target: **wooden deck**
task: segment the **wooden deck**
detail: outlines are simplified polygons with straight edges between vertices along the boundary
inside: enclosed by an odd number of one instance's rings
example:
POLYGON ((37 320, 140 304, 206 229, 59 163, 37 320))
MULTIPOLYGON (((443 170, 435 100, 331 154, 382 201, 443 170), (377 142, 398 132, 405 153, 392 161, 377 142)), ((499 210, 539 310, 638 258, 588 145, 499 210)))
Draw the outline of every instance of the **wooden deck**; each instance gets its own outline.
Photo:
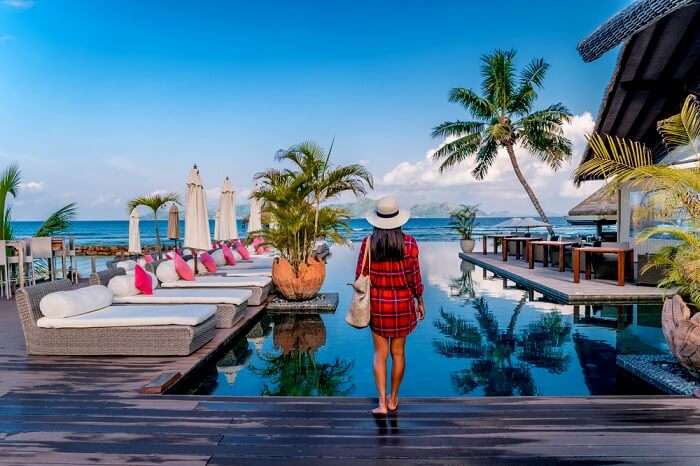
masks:
POLYGON ((496 255, 490 253, 486 255, 476 251, 472 253, 460 253, 461 258, 522 286, 533 289, 551 299, 564 304, 605 303, 662 302, 665 296, 672 295, 672 290, 664 289, 648 286, 638 286, 627 282, 624 287, 617 286, 615 281, 598 279, 586 280, 581 277, 580 283, 573 283, 573 275, 571 271, 559 272, 556 267, 543 268, 540 264, 536 264, 534 269, 529 269, 527 262, 510 257, 507 262, 502 261, 501 253, 496 255))
MULTIPOLYGON (((377 420, 368 413, 375 400, 364 398, 231 398, 207 396, 142 395, 139 390, 162 371, 187 371, 212 354, 235 331, 219 331, 215 341, 187 358, 26 357, 14 302, 0 302, 0 465, 152 465, 203 466, 284 464, 288 466, 418 465, 519 464, 545 465, 566 463, 592 465, 653 463, 667 465, 700 464, 700 400, 687 397, 487 398, 402 399, 398 415, 377 420)), ((249 309, 251 318, 259 309, 249 309)))

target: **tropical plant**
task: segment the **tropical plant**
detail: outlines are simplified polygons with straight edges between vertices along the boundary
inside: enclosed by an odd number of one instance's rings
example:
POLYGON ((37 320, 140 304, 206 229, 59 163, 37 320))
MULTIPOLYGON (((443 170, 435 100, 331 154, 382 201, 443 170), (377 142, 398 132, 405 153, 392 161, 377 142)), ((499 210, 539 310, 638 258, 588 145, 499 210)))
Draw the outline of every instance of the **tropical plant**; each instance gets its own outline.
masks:
POLYGON ((474 206, 462 204, 460 207, 450 212, 449 223, 451 228, 460 235, 461 239, 466 240, 472 239, 472 234, 478 211, 478 206, 474 206))
POLYGON ((327 152, 318 143, 307 141, 287 149, 278 151, 276 157, 277 161, 290 161, 296 168, 299 179, 304 185, 315 211, 314 228, 314 234, 318 233, 321 204, 344 193, 349 192, 356 196, 367 194, 367 187, 373 189, 373 177, 365 167, 359 164, 353 164, 335 167, 329 163, 333 148, 333 143, 327 152))
POLYGON ((569 337, 571 326, 564 321, 560 313, 556 312, 545 315, 516 333, 517 321, 521 311, 528 298, 524 294, 515 307, 506 328, 502 330, 498 321, 489 308, 487 302, 483 297, 472 301, 476 314, 476 324, 455 314, 441 310, 439 319, 434 322, 435 327, 446 339, 434 341, 434 347, 439 354, 449 358, 465 358, 473 360, 470 367, 452 373, 452 381, 461 394, 467 394, 481 386, 487 396, 535 395, 537 391, 530 369, 531 366, 542 368, 551 373, 559 374, 565 370, 570 358, 560 350, 569 337))
POLYGON ((129 213, 137 207, 142 206, 149 208, 152 212, 155 226, 156 246, 158 252, 161 252, 161 243, 158 222, 158 211, 167 204, 170 203, 180 204, 178 195, 175 193, 151 193, 153 194, 137 197, 128 202, 128 207, 129 213))
POLYGON ((16 197, 19 191, 21 180, 21 173, 19 168, 16 164, 12 164, 4 169, 0 176, 0 229, 1 239, 8 240, 13 239, 13 233, 11 221, 11 206, 8 205, 8 196, 16 197))
MULTIPOLYGON (((504 149, 508 156, 514 172, 540 217, 545 223, 550 223, 538 199, 521 170, 515 148, 522 147, 556 171, 571 155, 571 141, 564 136, 563 125, 572 116, 563 104, 557 103, 533 112, 533 107, 543 83, 549 65, 542 59, 532 60, 517 76, 514 62, 516 54, 513 50, 498 50, 482 57, 481 73, 482 77, 481 94, 471 89, 455 88, 449 92, 449 101, 461 104, 475 120, 444 122, 433 129, 433 137, 446 138, 445 142, 432 156, 441 163, 440 168, 441 172, 456 166, 473 156, 477 163, 471 174, 477 179, 483 179, 498 157, 500 149, 504 149)), ((553 229, 549 227, 550 233, 554 234, 553 229)))
POLYGON ((589 136, 590 158, 579 166, 575 173, 576 180, 592 177, 599 177, 608 180, 608 189, 614 191, 626 186, 633 186, 647 190, 656 199, 664 202, 667 211, 683 210, 689 217, 689 229, 670 226, 660 226, 647 229, 637 238, 641 243, 657 235, 667 235, 677 240, 678 244, 660 248, 640 273, 655 267, 663 268, 665 275, 658 285, 664 287, 678 287, 680 293, 691 301, 696 307, 700 306, 700 222, 700 168, 697 163, 697 156, 700 152, 700 103, 695 96, 691 95, 685 99, 679 114, 658 122, 657 128, 670 151, 687 151, 696 156, 695 164, 688 167, 678 167, 662 163, 655 164, 651 149, 642 143, 594 133, 589 136))
POLYGON ((288 169, 270 169, 255 175, 259 185, 254 196, 263 201, 263 211, 269 215, 270 221, 263 225, 262 235, 267 243, 277 249, 283 258, 288 260, 296 274, 301 264, 306 264, 313 255, 317 240, 327 239, 339 244, 347 244, 349 212, 341 208, 321 204, 348 191, 356 195, 365 194, 366 186, 372 187, 372 176, 360 165, 334 167, 330 165, 330 151, 326 153, 318 146, 313 143, 303 143, 277 155, 278 160, 291 160, 296 168, 288 169))
POLYGON ((70 228, 71 223, 77 215, 77 205, 74 203, 70 203, 51 214, 42 224, 36 232, 35 236, 40 237, 44 237, 53 236, 66 231, 70 228))
MULTIPOLYGON (((22 181, 20 168, 15 164, 11 164, 0 173, 0 231, 1 239, 6 240, 10 240, 14 239, 11 216, 12 208, 8 205, 9 197, 16 198, 20 190, 22 181)), ((77 214, 77 207, 75 203, 70 203, 54 212, 44 221, 35 234, 35 236, 51 236, 69 229, 70 224, 77 214)))

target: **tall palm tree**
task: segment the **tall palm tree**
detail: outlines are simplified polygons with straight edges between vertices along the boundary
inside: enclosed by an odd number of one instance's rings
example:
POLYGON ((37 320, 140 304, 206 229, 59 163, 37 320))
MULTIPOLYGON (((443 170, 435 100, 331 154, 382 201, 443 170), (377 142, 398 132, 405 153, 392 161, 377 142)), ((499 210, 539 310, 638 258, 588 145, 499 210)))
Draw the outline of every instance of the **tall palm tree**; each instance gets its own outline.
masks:
MULTIPOLYGON (((543 222, 549 223, 549 219, 521 170, 516 153, 516 147, 523 147, 556 171, 571 155, 571 141, 564 136, 563 123, 568 121, 571 115, 567 108, 559 102, 540 110, 532 111, 549 65, 542 59, 532 60, 517 76, 514 64, 516 53, 512 50, 498 50, 482 57, 481 73, 482 77, 481 94, 473 90, 464 88, 453 88, 449 94, 449 101, 461 104, 471 115, 473 120, 444 122, 433 129, 433 137, 450 138, 434 154, 434 159, 441 162, 440 171, 444 171, 457 165, 471 157, 475 157, 476 165, 472 173, 476 179, 484 179, 497 157, 501 148, 508 154, 514 172, 543 222)), ((553 229, 549 226, 549 230, 553 235, 553 229)))
POLYGON ((159 193, 154 193, 149 195, 141 196, 131 200, 128 204, 128 209, 130 213, 135 208, 141 206, 147 207, 152 210, 155 227, 156 245, 159 254, 161 251, 161 245, 158 222, 158 211, 164 206, 169 203, 180 204, 178 194, 172 192, 163 194, 159 193))
POLYGON ((352 192, 355 196, 367 194, 367 187, 373 189, 373 177, 365 167, 359 164, 353 164, 341 166, 334 166, 330 164, 330 158, 333 146, 327 151, 315 142, 307 141, 287 149, 278 151, 276 157, 278 161, 286 160, 292 162, 301 173, 303 182, 308 185, 312 204, 315 210, 314 233, 318 233, 319 217, 322 203, 328 199, 332 199, 346 192, 352 192))

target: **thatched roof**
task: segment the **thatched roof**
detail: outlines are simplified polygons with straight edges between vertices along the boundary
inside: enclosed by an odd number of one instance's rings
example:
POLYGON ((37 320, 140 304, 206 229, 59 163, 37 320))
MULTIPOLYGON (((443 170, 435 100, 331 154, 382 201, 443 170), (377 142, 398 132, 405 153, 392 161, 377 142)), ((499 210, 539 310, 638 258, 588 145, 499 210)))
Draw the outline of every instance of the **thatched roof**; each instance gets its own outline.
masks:
POLYGON ((673 11, 697 2, 699 0, 638 0, 621 11, 600 26, 590 35, 578 44, 577 49, 585 62, 594 61, 605 53, 673 11))
POLYGON ((609 224, 616 223, 617 219, 618 202, 617 197, 614 193, 609 192, 604 186, 586 198, 581 202, 571 209, 568 213, 567 221, 573 224, 609 224))
MULTIPOLYGON (((652 149, 656 160, 660 160, 667 152, 656 129, 657 122, 679 112, 684 98, 691 93, 700 93, 700 0, 641 0, 633 4, 608 21, 580 44, 578 48, 585 60, 595 59, 607 50, 625 40, 624 44, 601 106, 595 131, 643 142, 652 149), (615 23, 621 29, 613 31, 615 23)), ((584 155, 584 161, 591 156, 589 148, 584 155)))

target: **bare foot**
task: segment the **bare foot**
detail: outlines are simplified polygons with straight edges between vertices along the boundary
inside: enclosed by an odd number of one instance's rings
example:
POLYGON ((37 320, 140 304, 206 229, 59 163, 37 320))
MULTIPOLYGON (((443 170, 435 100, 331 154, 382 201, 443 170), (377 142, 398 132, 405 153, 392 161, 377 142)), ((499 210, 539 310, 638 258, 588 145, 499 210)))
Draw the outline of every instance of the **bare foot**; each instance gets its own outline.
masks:
POLYGON ((384 399, 379 399, 378 404, 379 405, 370 412, 374 415, 386 415, 387 413, 386 400, 384 399))
POLYGON ((388 411, 397 411, 399 402, 398 400, 398 396, 389 396, 387 399, 387 407, 388 411))

